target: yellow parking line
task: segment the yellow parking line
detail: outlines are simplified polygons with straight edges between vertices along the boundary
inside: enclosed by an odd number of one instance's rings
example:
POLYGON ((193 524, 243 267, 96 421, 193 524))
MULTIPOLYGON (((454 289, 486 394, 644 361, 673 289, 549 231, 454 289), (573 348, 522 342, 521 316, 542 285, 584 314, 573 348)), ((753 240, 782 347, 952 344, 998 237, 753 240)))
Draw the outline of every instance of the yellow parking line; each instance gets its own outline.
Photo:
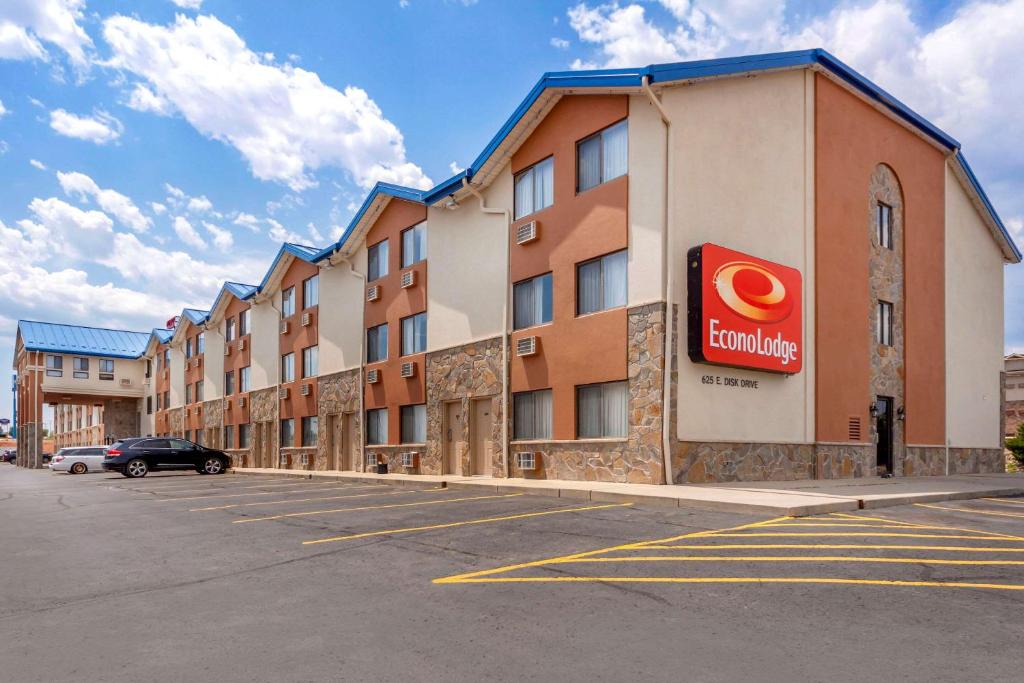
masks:
POLYGON ((912 587, 968 588, 1000 590, 1024 590, 1024 585, 959 582, 881 580, 832 578, 758 577, 590 577, 554 576, 546 577, 472 578, 458 579, 454 577, 433 580, 435 584, 484 583, 669 583, 692 584, 737 584, 742 583, 765 584, 822 584, 912 587))
POLYGON ((919 524, 907 523, 885 518, 869 517, 861 517, 850 515, 859 519, 888 522, 907 525, 910 528, 932 528, 938 530, 955 531, 978 534, 983 536, 1017 540, 1024 541, 1024 537, 1010 534, 970 528, 956 527, 945 525, 932 525, 928 526, 919 524))
POLYGON ((263 517, 239 519, 232 522, 234 524, 264 521, 295 517, 301 517, 334 513, 419 506, 444 504, 469 501, 523 496, 523 493, 514 493, 512 494, 502 494, 457 498, 409 503, 356 507, 289 513, 263 517))
POLYGON ((907 526, 916 526, 915 523, 892 519, 844 513, 829 513, 834 516, 843 519, 847 519, 852 522, 859 521, 870 521, 883 522, 907 526))
POLYGON ((424 491, 447 491, 448 489, 438 487, 429 489, 402 489, 381 493, 369 493, 299 499, 290 499, 271 501, 263 501, 247 503, 240 503, 189 509, 190 512, 223 510, 241 507, 259 506, 319 501, 380 496, 398 495, 405 493, 416 493, 424 491))
POLYGON ((198 492, 211 492, 219 490, 229 490, 231 491, 273 487, 278 488, 301 486, 318 485, 322 486, 329 485, 337 485, 341 482, 333 481, 316 482, 307 480, 302 482, 272 483, 241 486, 220 485, 216 488, 212 486, 199 488, 193 488, 182 490, 171 490, 161 489, 157 491, 148 491, 145 493, 162 494, 167 493, 178 494, 198 492))
POLYGON ((629 507, 633 503, 618 503, 544 511, 486 518, 474 520, 396 529, 370 532, 306 541, 302 545, 309 545, 334 542, 386 535, 443 529, 463 526, 514 520, 563 513, 605 509, 621 507, 629 507))
POLYGON ((821 523, 799 522, 783 523, 768 525, 762 528, 793 527, 849 527, 872 528, 923 528, 919 526, 909 527, 901 525, 887 524, 883 525, 879 524, 859 523, 821 523))
MULTIPOLYGON (((962 539, 981 540, 978 536, 935 534, 922 534, 879 532, 776 532, 774 533, 719 533, 714 535, 721 537, 839 537, 896 537, 919 538, 962 539)), ((1024 540, 1016 537, 1009 537, 993 536, 982 539, 988 541, 996 541, 1019 542, 1024 540)))
POLYGON ((689 545, 681 544, 679 545, 646 545, 643 549, 703 550, 714 549, 819 549, 912 550, 955 552, 987 552, 1010 553, 1024 553, 1024 548, 1006 548, 984 547, 953 546, 909 545, 892 544, 887 545, 870 544, 866 545, 854 544, 719 544, 689 545))
POLYGON ((1024 565, 1024 560, 966 560, 939 558, 898 558, 847 556, 739 556, 726 555, 722 556, 641 556, 619 557, 597 557, 557 560, 548 564, 606 563, 661 562, 840 562, 867 563, 918 564, 963 565, 978 566, 1001 565, 1015 566, 1024 565))
POLYGON ((1012 499, 989 497, 983 498, 984 500, 1017 506, 1024 506, 1024 500, 1020 499, 1012 499))
POLYGON ((975 509, 949 507, 917 503, 915 506, 940 510, 977 514, 1018 518, 1024 518, 1024 513, 1017 513, 977 510, 975 509))
POLYGON ((380 485, 376 484, 370 484, 357 487, 347 486, 327 487, 323 488, 294 490, 286 492, 272 491, 255 492, 235 494, 218 494, 202 496, 196 496, 173 498, 163 498, 154 500, 153 502, 183 501, 216 498, 228 498, 265 495, 281 495, 285 493, 291 494, 298 493, 318 492, 336 490, 347 490, 373 488, 384 488, 380 485))

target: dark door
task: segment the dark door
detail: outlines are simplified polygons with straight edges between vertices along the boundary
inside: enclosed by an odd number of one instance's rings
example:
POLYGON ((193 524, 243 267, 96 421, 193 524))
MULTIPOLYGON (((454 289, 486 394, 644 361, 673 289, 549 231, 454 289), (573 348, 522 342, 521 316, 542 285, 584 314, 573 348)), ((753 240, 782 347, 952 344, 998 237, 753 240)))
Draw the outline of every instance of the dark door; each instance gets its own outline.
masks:
POLYGON ((193 443, 180 439, 170 439, 170 450, 173 454, 173 458, 172 462, 175 467, 195 467, 198 456, 198 450, 193 443))
POLYGON ((893 456, 894 444, 893 421, 893 399, 889 397, 878 397, 876 405, 877 410, 876 423, 876 430, 878 437, 876 461, 879 475, 893 474, 893 456))

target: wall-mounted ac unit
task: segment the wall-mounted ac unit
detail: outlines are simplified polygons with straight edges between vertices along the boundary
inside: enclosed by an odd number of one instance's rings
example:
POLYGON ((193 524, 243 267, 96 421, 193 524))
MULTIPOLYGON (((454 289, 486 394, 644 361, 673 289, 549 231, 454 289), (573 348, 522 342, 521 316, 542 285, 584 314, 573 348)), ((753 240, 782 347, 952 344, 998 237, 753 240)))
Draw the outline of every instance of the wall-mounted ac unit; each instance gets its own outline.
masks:
POLYGON ((226 356, 230 356, 232 348, 230 344, 225 344, 224 349, 224 355, 226 356))
POLYGON ((280 465, 285 466, 288 464, 288 454, 283 451, 279 451, 279 461, 280 465))
POLYGON ((302 326, 309 326, 312 322, 312 314, 308 312, 304 312, 301 316, 301 322, 302 326))
POLYGON ((203 364, 203 357, 201 356, 196 359, 196 366, 197 368, 202 366, 203 364))
POLYGON ((533 336, 520 338, 516 342, 516 355, 520 357, 527 356, 531 356, 536 354, 538 350, 538 342, 537 337, 533 336))
POLYGON ((240 352, 245 350, 246 346, 246 338, 242 338, 238 340, 238 347, 237 347, 240 352))
POLYGON ((231 399, 229 398, 225 398, 224 401, 224 406, 225 410, 230 410, 231 408, 231 399))
POLYGON ((516 244, 524 244, 536 240, 539 236, 539 225, 537 221, 530 221, 521 225, 516 228, 516 244))
POLYGON ((415 362, 405 362, 401 364, 400 373, 401 378, 411 378, 415 376, 416 364, 415 362))
POLYGON ((123 386, 131 386, 132 382, 130 378, 122 378, 120 381, 120 385, 123 386))
POLYGON ((300 388, 300 394, 303 396, 309 396, 312 392, 311 393, 312 386, 308 383, 303 383, 300 388))
POLYGON ((380 285, 375 285, 368 288, 366 292, 366 301, 371 302, 379 300, 381 296, 380 285))
POLYGON ((289 322, 286 320, 282 320, 280 323, 280 334, 287 334, 289 331, 289 322))
POLYGON ((245 396, 242 396, 238 397, 237 402, 238 407, 243 408, 246 406, 246 398, 245 396))
POLYGON ((403 452, 401 455, 401 462, 403 467, 408 468, 416 468, 418 465, 419 452, 403 452))
POLYGON ((401 288, 409 288, 413 287, 416 283, 416 271, 412 270, 402 272, 401 279, 401 288))
POLYGON ((372 369, 367 371, 366 380, 368 384, 374 384, 380 382, 380 371, 376 369, 372 369))
POLYGON ((523 471, 537 471, 541 454, 537 452, 521 452, 515 454, 516 469, 523 471))
POLYGON ((289 390, 286 386, 279 389, 279 399, 284 400, 288 399, 289 395, 289 390))
POLYGON ((151 386, 152 380, 150 377, 146 377, 143 383, 145 387, 151 386))

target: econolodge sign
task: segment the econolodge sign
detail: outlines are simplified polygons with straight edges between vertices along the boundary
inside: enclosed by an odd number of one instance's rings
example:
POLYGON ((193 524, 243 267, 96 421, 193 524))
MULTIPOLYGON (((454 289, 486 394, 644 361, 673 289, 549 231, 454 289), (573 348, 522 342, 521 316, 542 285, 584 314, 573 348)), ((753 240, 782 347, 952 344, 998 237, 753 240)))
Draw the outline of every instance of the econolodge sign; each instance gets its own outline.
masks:
POLYGON ((802 366, 802 276, 798 270, 713 244, 706 243, 688 250, 687 272, 688 294, 688 354, 692 361, 790 374, 798 373, 802 366))

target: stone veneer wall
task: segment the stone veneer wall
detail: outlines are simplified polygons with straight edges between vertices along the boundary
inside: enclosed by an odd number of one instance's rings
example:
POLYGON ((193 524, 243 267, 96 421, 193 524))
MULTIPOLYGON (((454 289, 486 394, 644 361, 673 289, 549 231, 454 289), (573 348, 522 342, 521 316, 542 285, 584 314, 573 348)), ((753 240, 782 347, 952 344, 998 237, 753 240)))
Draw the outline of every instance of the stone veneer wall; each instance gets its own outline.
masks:
MULTIPOLYGON (((1005 458, 1002 449, 968 448, 951 448, 948 455, 949 459, 948 474, 967 474, 996 473, 1005 471, 1005 458)), ((946 449, 941 446, 907 446, 902 461, 901 473, 905 476, 938 476, 947 474, 946 467, 946 449)))
MULTIPOLYGON (((456 401, 461 401, 463 415, 470 416, 472 399, 492 397, 493 427, 491 437, 492 449, 491 475, 497 477, 507 476, 503 459, 502 438, 502 405, 501 338, 497 337, 453 348, 427 353, 425 362, 427 427, 427 442, 417 472, 427 474, 453 474, 443 471, 444 420, 445 404, 456 401)), ((462 472, 470 472, 470 419, 464 419, 462 433, 453 437, 458 446, 462 472)))
POLYGON ((279 428, 278 416, 279 412, 279 398, 277 385, 249 392, 249 398, 253 461, 255 467, 279 467, 280 458, 278 450, 279 428), (260 423, 269 423, 269 428, 267 432, 268 444, 260 443, 261 431, 259 427, 260 423), (265 462, 259 462, 260 454, 265 452, 265 462))
POLYGON ((104 435, 113 439, 128 438, 140 436, 140 418, 137 399, 108 399, 103 402, 102 420, 104 427, 104 435))
POLYGON ((224 398, 206 400, 202 405, 203 428, 205 432, 204 443, 208 447, 220 449, 223 445, 223 432, 224 398))
MULTIPOLYGON (((319 377, 318 382, 318 433, 314 469, 322 471, 329 469, 331 458, 329 451, 331 442, 329 432, 331 415, 341 416, 347 413, 354 413, 355 434, 348 436, 357 444, 362 444, 360 405, 361 369, 357 368, 319 377)), ((365 459, 362 455, 362 448, 357 448, 357 461, 355 465, 356 471, 363 471, 365 467, 365 459)), ((335 435, 336 440, 341 435, 335 435)))
POLYGON ((177 407, 169 410, 168 413, 168 429, 171 436, 182 438, 184 435, 184 407, 177 407))
POLYGON ((39 469, 43 467, 42 457, 43 451, 43 428, 41 423, 22 423, 17 426, 17 434, 16 445, 17 455, 16 464, 21 467, 39 469))

